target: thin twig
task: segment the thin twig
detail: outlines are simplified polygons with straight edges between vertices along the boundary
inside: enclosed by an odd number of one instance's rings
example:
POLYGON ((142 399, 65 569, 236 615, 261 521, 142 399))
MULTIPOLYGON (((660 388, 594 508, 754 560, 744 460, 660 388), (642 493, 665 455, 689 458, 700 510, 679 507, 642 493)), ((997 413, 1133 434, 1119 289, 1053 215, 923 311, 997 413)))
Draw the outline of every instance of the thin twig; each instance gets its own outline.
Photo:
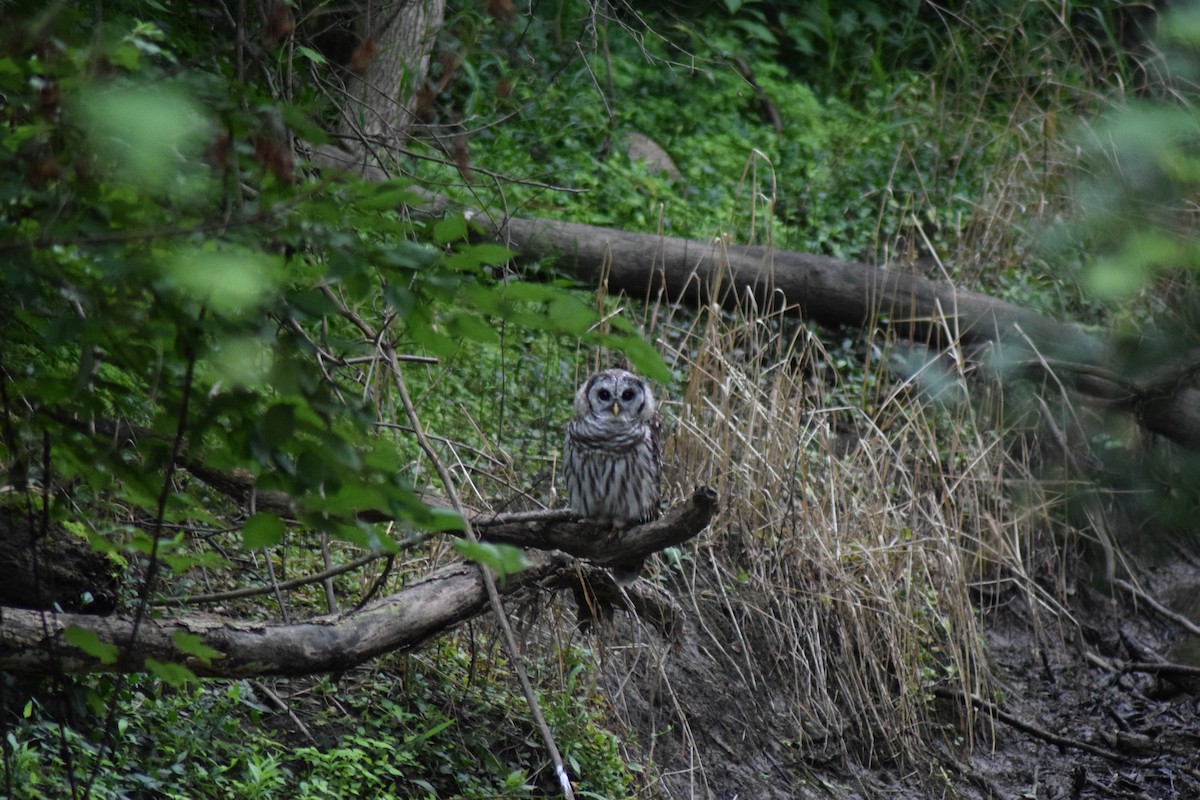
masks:
POLYGON ((1122 579, 1118 579, 1113 582, 1115 586, 1131 594, 1140 601, 1143 602, 1161 615, 1175 622, 1193 635, 1200 636, 1200 627, 1189 619, 1167 608, 1145 592, 1122 579))
POLYGON ((359 568, 379 558, 385 557, 387 554, 369 554, 353 561, 331 568, 319 573, 294 578, 271 585, 247 587, 202 595, 176 596, 169 597, 156 601, 155 605, 191 605, 223 601, 273 593, 277 589, 288 590, 309 584, 321 582, 340 574, 359 568))
MULTIPOLYGON (((396 350, 381 332, 377 333, 327 287, 322 287, 323 292, 336 304, 345 318, 353 324, 370 340, 382 348, 392 371, 397 391, 421 449, 435 469, 455 509, 463 520, 465 536, 473 542, 480 541, 467 517, 453 479, 426 435, 407 389, 396 350)), ((524 667, 516 640, 504 610, 494 578, 486 567, 478 565, 493 611, 501 630, 503 641, 544 744, 550 757, 564 800, 574 800, 574 794, 566 768, 524 667)))
MULTIPOLYGON (((136 651, 136 644, 140 629, 148 614, 159 567, 161 539, 169 501, 173 494, 177 463, 184 448, 195 368, 197 357, 191 342, 186 342, 185 347, 186 365, 170 458, 166 465, 161 489, 157 501, 155 519, 145 577, 141 585, 128 641, 120 657, 126 665, 136 651)), ((100 768, 106 761, 106 748, 110 753, 116 749, 113 734, 117 710, 121 704, 113 701, 106 716, 100 743, 93 767, 83 788, 82 797, 88 797, 98 777, 100 768)), ((125 689, 126 676, 118 684, 112 696, 119 697, 125 689)), ((203 321, 206 312, 202 309, 198 321, 203 321)))
POLYGON ((1115 662, 1112 667, 1121 672, 1141 672, 1162 675, 1171 675, 1200 677, 1200 666, 1168 662, 1115 662))
MULTIPOLYGON (((332 578, 330 575, 322 580, 327 602, 327 607, 330 614, 335 614, 338 610, 338 606, 332 578)), ((332 567, 332 559, 329 546, 329 537, 327 531, 322 531, 320 537, 320 545, 321 553, 324 565, 327 571, 332 567)))
POLYGON ((360 611, 378 592, 385 584, 392 571, 395 561, 395 555, 388 555, 386 564, 382 572, 377 576, 368 590, 354 607, 353 612, 360 611))
MULTIPOLYGON (((275 597, 285 624, 290 624, 291 620, 289 609, 286 603, 271 559, 269 547, 264 546, 261 552, 265 561, 270 584, 270 588, 275 597)), ((255 487, 250 493, 249 502, 249 514, 253 516, 256 512, 257 491, 255 487)))
MULTIPOLYGON (((526 698, 531 712, 551 759, 563 795, 566 800, 574 800, 574 794, 567 771, 522 662, 516 640, 504 610, 494 578, 485 566, 479 565, 479 569, 489 596, 489 600, 501 629, 505 646, 526 698)), ((389 343, 385 343, 386 353, 393 370, 396 386, 406 413, 415 431, 419 445, 437 471, 454 506, 464 521, 464 533, 473 542, 479 541, 467 517, 451 476, 425 435, 406 386, 394 348, 389 343)))
POLYGON ((265 695, 282 711, 287 714, 303 735, 314 745, 318 744, 317 740, 299 717, 284 700, 261 680, 255 680, 254 685, 265 695))
POLYGON ((997 705, 975 694, 947 688, 937 688, 934 693, 939 697, 964 702, 968 702, 979 710, 1012 727, 1060 747, 1070 747, 1117 762, 1134 763, 1143 763, 1144 759, 1124 756, 1111 750, 1082 741, 1050 732, 1013 714, 1002 709, 997 705))

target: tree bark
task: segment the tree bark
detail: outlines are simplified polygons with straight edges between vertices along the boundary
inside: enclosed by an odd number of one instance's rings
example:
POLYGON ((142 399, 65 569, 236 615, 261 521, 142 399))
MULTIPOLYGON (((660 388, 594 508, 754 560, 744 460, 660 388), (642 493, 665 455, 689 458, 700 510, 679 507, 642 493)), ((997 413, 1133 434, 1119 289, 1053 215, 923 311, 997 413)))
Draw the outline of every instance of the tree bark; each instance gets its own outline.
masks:
POLYGON ((1147 430, 1192 450, 1200 449, 1200 390, 1192 386, 1195 370, 1182 370, 1173 379, 1142 383, 1122 376, 1113 365, 1114 358, 1110 344, 1074 325, 1062 323, 996 298, 903 272, 821 256, 754 246, 732 246, 716 241, 704 242, 542 219, 511 218, 495 223, 476 217, 488 233, 506 243, 524 258, 556 258, 559 266, 585 282, 636 297, 702 307, 711 303, 758 312, 783 309, 827 325, 885 324, 898 335, 936 349, 959 343, 974 346, 1004 344, 1002 364, 1017 372, 1045 377, 1048 371, 1083 395, 1126 410, 1147 430))
MULTIPOLYGON (((133 642, 134 620, 126 616, 106 617, 0 607, 0 670, 19 673, 45 674, 57 668, 69 673, 104 671, 144 671, 147 658, 183 664, 199 676, 228 677, 304 675, 345 670, 393 650, 410 649, 485 611, 490 606, 479 565, 461 562, 441 569, 426 579, 354 612, 332 615, 292 624, 275 624, 199 615, 144 619, 133 642), (63 635, 71 627, 93 632, 101 642, 118 646, 121 655, 108 665, 68 643, 63 635), (207 662, 177 649, 174 636, 179 633, 191 634, 221 655, 207 662)), ((552 548, 610 564, 688 540, 706 528, 717 508, 717 496, 709 489, 698 489, 689 503, 675 509, 656 522, 618 532, 593 523, 547 519, 500 523, 488 528, 484 538, 540 548, 552 548)), ((556 589, 583 585, 605 605, 626 604, 668 634, 674 627, 676 608, 668 595, 640 582, 625 593, 591 565, 578 565, 561 551, 538 555, 534 565, 500 582, 501 592, 507 595, 535 586, 556 589)))
POLYGON ((0 606, 9 605, 31 608, 60 608, 68 611, 92 614, 108 614, 115 608, 119 590, 116 567, 104 555, 96 551, 86 539, 31 512, 25 515, 18 509, 0 507, 0 574, 5 578, 0 583, 0 606))
POLYGON ((511 218, 490 227, 494 234, 525 257, 557 256, 559 265, 590 284, 605 278, 608 289, 639 297, 685 303, 699 307, 716 302, 729 309, 744 308, 749 302, 758 310, 788 308, 827 325, 860 326, 885 320, 901 337, 944 347, 951 339, 970 344, 996 341, 1021 329, 1050 356, 1092 362, 1105 356, 1105 345, 1076 326, 1060 323, 1005 301, 899 271, 812 254, 628 232, 602 227, 542 219, 511 218))
MULTIPOLYGON (((99 617, 9 608, 2 609, 3 624, 0 628, 0 670, 18 673, 48 674, 54 667, 69 673, 104 671, 145 671, 146 658, 183 664, 199 676, 228 677, 303 675, 345 670, 389 651, 414 647, 487 609, 488 601, 478 566, 461 562, 441 570, 425 580, 353 614, 323 617, 292 624, 276 624, 194 615, 143 620, 132 644, 133 620, 126 616, 99 617), (71 627, 94 632, 101 642, 117 645, 121 652, 115 664, 106 664, 67 643, 63 633, 71 627), (207 663, 176 648, 173 637, 178 633, 192 634, 221 655, 207 663)), ((542 578, 557 565, 550 561, 509 580, 504 589, 509 592, 542 578)))
POLYGON ((375 56, 367 60, 361 79, 355 82, 355 110, 360 112, 362 132, 393 147, 402 147, 415 118, 419 92, 424 86, 428 75, 432 48, 444 20, 445 0, 401 0, 397 2, 380 2, 369 0, 369 13, 364 19, 364 46, 375 47, 375 56))
POLYGON ((367 1, 361 20, 361 40, 348 65, 347 96, 338 133, 342 144, 310 147, 313 161, 321 166, 345 170, 370 180, 385 181, 394 173, 393 164, 396 153, 404 146, 416 117, 420 93, 426 84, 434 42, 444 22, 445 0, 402 0, 391 2, 367 1))

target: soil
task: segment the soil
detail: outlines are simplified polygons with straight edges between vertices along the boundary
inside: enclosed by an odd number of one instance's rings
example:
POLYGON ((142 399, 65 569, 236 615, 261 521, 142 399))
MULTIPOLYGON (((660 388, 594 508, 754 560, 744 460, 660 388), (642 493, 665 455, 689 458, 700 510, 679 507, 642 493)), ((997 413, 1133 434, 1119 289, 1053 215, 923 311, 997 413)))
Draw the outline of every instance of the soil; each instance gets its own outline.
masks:
MULTIPOLYGON (((617 712, 637 733, 643 755, 662 775, 655 788, 662 797, 692 800, 772 800, 776 798, 986 798, 1200 800, 1200 639, 1127 585, 1104 592, 1081 584, 1059 597, 1060 611, 1030 608, 1025 593, 981 599, 992 689, 988 698, 977 698, 978 719, 972 747, 947 713, 945 726, 921 762, 867 763, 868 751, 833 734, 807 737, 804 745, 793 744, 796 715, 781 692, 737 668, 736 660, 714 652, 712 631, 691 631, 669 648, 647 642, 612 649, 605 661, 608 688, 617 712)), ((1138 584, 1145 593, 1190 620, 1200 619, 1200 561, 1182 556, 1170 566, 1142 572, 1138 584)), ((626 623, 610 643, 624 634, 638 638, 638 626, 626 623)), ((955 699, 949 686, 943 696, 955 699)))

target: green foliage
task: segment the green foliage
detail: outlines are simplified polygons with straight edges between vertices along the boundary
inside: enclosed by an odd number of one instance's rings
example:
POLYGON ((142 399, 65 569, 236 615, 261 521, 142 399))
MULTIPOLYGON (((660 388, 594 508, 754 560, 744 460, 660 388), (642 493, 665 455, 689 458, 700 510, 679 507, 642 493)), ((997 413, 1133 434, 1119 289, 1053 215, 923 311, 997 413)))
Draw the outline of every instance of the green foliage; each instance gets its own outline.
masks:
POLYGON ((1164 19, 1163 38, 1169 67, 1176 80, 1171 96, 1139 99, 1122 104, 1079 133, 1087 163, 1078 190, 1081 211, 1068 234, 1101 256, 1091 260, 1084 275, 1089 289, 1102 300, 1122 303, 1154 283, 1159 277, 1198 271, 1200 252, 1195 245, 1194 199, 1200 186, 1200 161, 1197 157, 1197 132, 1200 115, 1196 109, 1196 78, 1200 76, 1200 38, 1196 4, 1186 4, 1164 19))
MULTIPOLYGON (((1153 350, 1160 336, 1173 340, 1169 348, 1177 353, 1181 338, 1194 339, 1190 321, 1195 296, 1192 287, 1200 255, 1193 241, 1195 232, 1194 198, 1200 186, 1200 163, 1197 159, 1197 79, 1200 75, 1200 41, 1195 23, 1197 6, 1193 3, 1180 7, 1164 18, 1158 44, 1163 48, 1148 65, 1163 73, 1167 82, 1136 96, 1115 101, 1101 115, 1079 122, 1070 134, 1082 157, 1073 188, 1072 212, 1047 227, 1037 256, 1052 264, 1065 266, 1087 294, 1116 321, 1117 333, 1147 337, 1153 350)), ((1129 363, 1142 362, 1134 370, 1149 368, 1163 358, 1144 350, 1129 363)), ((1037 276, 1013 276, 1027 283, 1037 276)))
POLYGON ((604 713, 598 703, 583 703, 576 697, 589 669, 590 653, 572 648, 563 653, 563 664, 566 674, 564 690, 543 698, 547 721, 555 733, 564 763, 570 775, 585 779, 580 781, 579 796, 597 800, 626 797, 634 791, 635 774, 641 770, 641 765, 623 761, 621 740, 604 726, 604 713))
MULTIPOLYGON (((278 99, 224 83, 220 73, 180 69, 160 27, 110 18, 104 36, 88 39, 85 17, 62 14, 42 34, 48 49, 11 50, 3 60, 0 85, 12 108, 0 147, 9 157, 0 180, 7 230, 0 280, 5 314, 1 325, 8 424, 1 456, 29 478, 50 443, 48 468, 89 496, 70 498, 175 522, 213 519, 201 494, 163 490, 162 475, 182 448, 216 469, 248 469, 262 489, 283 490, 296 500, 300 524, 333 531, 361 544, 393 550, 395 546, 352 521, 354 512, 373 509, 418 527, 441 528, 448 521, 421 505, 396 449, 413 446, 378 436, 379 409, 391 394, 387 382, 364 394, 357 360, 388 366, 365 324, 403 348, 455 361, 473 344, 496 348, 501 325, 626 347, 645 370, 662 374, 661 360, 642 345, 628 323, 618 335, 592 335, 598 315, 563 289, 492 278, 511 253, 500 245, 471 243, 463 216, 415 223, 396 212, 409 193, 402 183, 371 184, 279 172, 278 165, 247 147, 247 138, 269 136, 271 128, 244 108, 287 109, 278 99), (87 435, 75 420, 124 421, 142 427, 135 449, 87 435)), ((271 514, 256 514, 242 526, 246 547, 273 546, 283 540, 283 523, 271 514)), ((100 535, 120 541, 127 533, 100 520, 100 535)), ((69 519, 67 496, 52 504, 55 518, 69 519)), ((146 554, 166 546, 153 536, 146 554)))
MULTIPOLYGON (((572 371, 562 354, 581 346, 628 349, 630 361, 652 376, 670 377, 660 357, 620 315, 607 320, 562 284, 522 281, 503 246, 478 241, 463 215, 414 220, 407 212, 414 195, 403 180, 377 184, 316 172, 291 161, 288 125, 318 144, 323 138, 312 121, 327 110, 310 95, 275 90, 288 82, 282 63, 266 81, 234 79, 230 45, 217 34, 209 10, 186 4, 131 3, 81 8, 57 5, 41 16, 8 13, 0 60, 4 123, 0 139, 0 460, 8 471, 6 503, 47 510, 46 520, 74 528, 129 568, 124 610, 139 609, 133 598, 171 592, 257 557, 249 552, 326 532, 357 547, 395 553, 406 531, 461 529, 453 512, 428 508, 418 494, 437 481, 419 462, 415 439, 398 425, 391 356, 397 352, 431 429, 477 431, 489 443, 501 439, 503 419, 479 429, 456 417, 460 398, 495 406, 489 392, 553 350, 553 370, 572 371), (253 513, 202 485, 203 469, 254 480, 255 493, 283 492, 291 503, 287 524, 276 512, 253 513), (386 515, 395 527, 362 522, 363 511, 386 515), (440 359, 436 367, 408 366, 408 357, 440 359), (207 548, 204 534, 241 536, 207 548)), ((95 778, 94 796, 320 796, 392 791, 405 753, 418 760, 437 733, 432 706, 410 723, 417 732, 405 741, 379 729, 292 758, 270 739, 220 728, 222 714, 250 701, 222 698, 181 663, 146 660, 147 677, 129 687, 99 679, 85 690, 92 707, 87 725, 35 713, 5 747, 5 781, 31 796, 68 796, 95 778), (196 744, 229 741, 201 755, 196 744)), ((457 766, 467 796, 529 796, 528 774, 494 760, 457 766)), ((66 641, 109 665, 119 656, 116 646, 73 628, 66 641)), ((505 573, 522 561, 509 547, 466 552, 505 573)), ((186 635, 175 640, 181 658, 210 664, 216 653, 186 635)), ((419 783, 439 767, 427 760, 404 774, 404 796, 428 794, 419 783)), ((560 396, 546 396, 541 429, 559 429, 560 396)), ((552 453, 543 436, 516 445, 552 453)))
MULTIPOLYGON (((403 681, 387 673, 335 685, 325 680, 296 690, 296 701, 327 710, 310 713, 300 706, 316 743, 285 731, 288 719, 263 701, 260 690, 251 682, 165 687, 145 677, 125 688, 124 712, 116 722, 122 746, 105 755, 91 797, 114 798, 149 792, 161 797, 297 798, 306 800, 367 796, 382 798, 535 798, 555 795, 550 768, 528 743, 535 734, 526 708, 512 706, 512 691, 496 664, 479 663, 454 647, 439 647, 406 663, 403 681), (455 708, 447 708, 445 697, 456 697, 455 708)), ((84 733, 88 726, 61 726, 39 701, 31 701, 21 722, 8 732, 7 763, 17 800, 70 795, 68 763, 81 775, 99 754, 97 733, 84 733)), ((574 681, 545 700, 550 722, 581 796, 621 800, 629 795, 633 777, 621 761, 616 737, 603 727, 602 715, 574 681)), ((112 687, 106 678, 93 678, 79 685, 101 707, 112 687)), ((572 677, 580 677, 586 668, 578 659, 572 677)), ((289 683, 276 688, 286 695, 289 683)))
MULTIPOLYGON (((734 240, 857 259, 875 259, 894 238, 916 250, 948 251, 970 231, 991 225, 984 199, 994 171, 1031 143, 1010 128, 1012 105, 1081 104, 1093 95, 1082 74, 1075 85, 1046 78, 1046 53, 1069 50, 1099 64, 1121 47, 1109 34, 1121 17, 1120 3, 1061 18, 1040 4, 1006 3, 948 11, 913 2, 906 10, 862 0, 850 3, 809 3, 800 8, 769 2, 726 3, 727 12, 670 16, 652 11, 618 25, 590 15, 582 1, 540 7, 523 24, 519 40, 501 24, 483 24, 462 11, 449 42, 470 81, 453 82, 440 100, 449 118, 504 119, 501 127, 482 126, 468 138, 472 162, 519 181, 494 192, 480 181, 456 192, 465 202, 486 202, 500 213, 524 213, 700 239, 722 234, 734 240), (676 180, 626 156, 625 137, 632 132, 647 134, 670 153, 681 174, 676 180), (520 58, 515 43, 542 54, 534 61, 520 58), (563 27, 575 21, 600 27, 567 33, 563 27), (596 42, 595 53, 575 47, 579 39, 596 42), (978 113, 978 103, 995 103, 994 113, 978 113), (545 133, 547 119, 557 130, 552 138, 545 133)), ((415 158, 410 165, 416 174, 438 184, 460 182, 452 166, 415 158)))
POLYGON ((104 664, 116 664, 119 653, 119 649, 114 645, 101 641, 95 632, 76 627, 71 627, 66 630, 63 637, 65 641, 97 659, 104 664))
POLYGON ((529 562, 521 549, 510 545, 476 542, 460 538, 453 541, 455 549, 465 557, 489 568, 501 578, 517 572, 529 566, 529 562))

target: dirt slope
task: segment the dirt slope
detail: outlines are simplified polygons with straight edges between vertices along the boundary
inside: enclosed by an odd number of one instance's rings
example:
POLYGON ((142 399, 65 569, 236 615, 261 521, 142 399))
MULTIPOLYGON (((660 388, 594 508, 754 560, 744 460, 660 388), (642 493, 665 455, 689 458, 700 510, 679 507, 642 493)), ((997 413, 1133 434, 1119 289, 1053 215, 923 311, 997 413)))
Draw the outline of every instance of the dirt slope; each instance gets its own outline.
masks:
MULTIPOLYGON (((740 665, 738 655, 718 645, 736 639, 720 629, 719 614, 689 619, 684 637, 670 644, 625 618, 606 634, 605 672, 615 711, 638 735, 632 744, 662 775, 654 787, 661 797, 712 800, 795 798, 1097 798, 1151 798, 1155 800, 1200 799, 1200 667, 1194 675, 1152 671, 1151 662, 1199 663, 1200 640, 1125 589, 1110 595, 1080 584, 1067 588, 1061 599, 1070 615, 1031 609, 1024 593, 981 599, 995 695, 980 699, 983 712, 972 749, 952 724, 933 734, 925 763, 871 763, 871 749, 838 732, 813 730, 778 686, 740 665)), ((1170 567, 1144 572, 1141 585, 1148 593, 1196 617, 1194 607, 1200 603, 1200 563, 1183 557, 1170 567)))

